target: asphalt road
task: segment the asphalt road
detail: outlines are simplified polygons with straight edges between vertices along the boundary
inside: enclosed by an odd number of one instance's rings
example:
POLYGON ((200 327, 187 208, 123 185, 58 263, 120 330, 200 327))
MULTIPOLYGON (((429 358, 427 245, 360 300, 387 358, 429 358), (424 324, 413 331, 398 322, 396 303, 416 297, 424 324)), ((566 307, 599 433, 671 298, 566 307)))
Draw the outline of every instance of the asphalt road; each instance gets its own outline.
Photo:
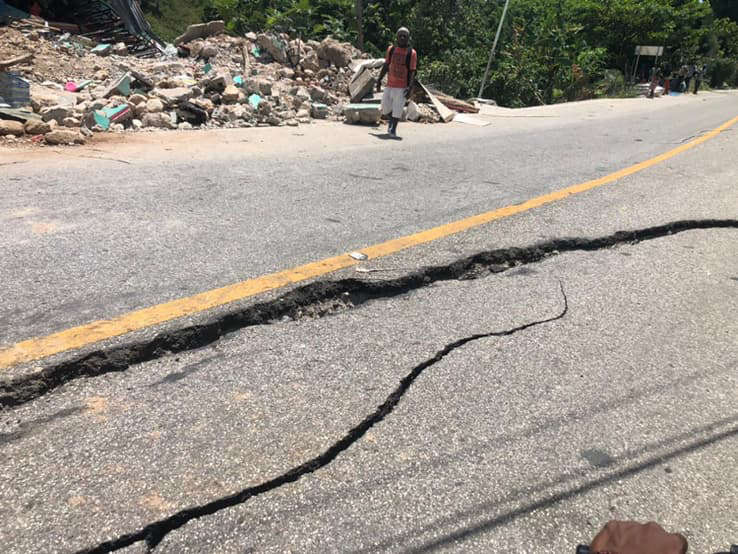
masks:
MULTIPOLYGON (((52 160, 1 167, 7 187, 0 210, 0 278, 3 284, 3 301, 0 307, 0 347, 26 339, 309 262, 511 204, 566 186, 607 174, 657 155, 736 116, 736 95, 707 95, 668 107, 672 99, 662 99, 657 107, 643 99, 621 111, 596 103, 597 109, 582 105, 579 113, 555 118, 495 119, 489 128, 405 126, 406 140, 401 143, 376 141, 373 129, 359 131, 366 146, 345 153, 308 148, 295 136, 293 150, 285 146, 270 155, 217 157, 218 144, 204 139, 199 154, 183 156, 162 149, 151 157, 126 156, 130 164, 90 157, 74 159, 74 152, 46 156, 52 160)), ((329 142, 330 135, 309 139, 329 142)), ((337 126, 337 135, 348 133, 337 126)))
MULTIPOLYGON (((738 318, 738 227, 705 227, 633 242, 627 235, 596 248, 556 252, 534 263, 477 265, 457 278, 424 282, 398 295, 377 298, 321 318, 290 318, 232 332, 204 348, 155 357, 122 372, 73 381, 33 401, 0 412, 0 542, 6 552, 73 552, 149 528, 160 552, 571 552, 610 519, 654 520, 687 536, 693 553, 712 553, 738 542, 738 318), (334 457, 318 458, 316 471, 258 494, 229 501, 231 495, 270 481, 337 445, 346 446, 334 457), (415 369, 415 379, 390 412, 375 418, 366 433, 350 432, 415 369), (169 519, 180 509, 209 506, 184 517, 169 519)), ((708 102, 626 118, 529 123, 535 130, 484 128, 440 140, 351 150, 344 158, 255 156, 240 163, 214 156, 213 162, 125 167, 128 178, 92 167, 73 186, 68 163, 53 177, 17 167, 9 212, 31 207, 66 214, 69 230, 29 238, 19 226, 3 226, 3 270, 8 292, 3 340, 9 342, 354 248, 525 199, 644 160, 736 115, 733 96, 711 96, 708 102), (168 218, 183 220, 178 231, 164 232, 168 218)), ((471 255, 566 237, 595 238, 677 221, 738 220, 738 145, 733 131, 652 168, 584 194, 381 259, 323 279, 360 278, 375 286, 429 264, 448 265, 471 255)), ((145 552, 145 544, 138 540, 123 552, 145 552)))

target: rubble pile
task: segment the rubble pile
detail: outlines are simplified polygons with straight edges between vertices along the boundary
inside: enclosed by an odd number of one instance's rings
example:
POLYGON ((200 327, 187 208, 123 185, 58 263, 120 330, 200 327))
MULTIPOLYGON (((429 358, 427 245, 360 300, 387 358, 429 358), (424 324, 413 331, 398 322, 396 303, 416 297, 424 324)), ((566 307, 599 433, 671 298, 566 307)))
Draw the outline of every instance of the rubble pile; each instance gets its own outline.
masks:
MULTIPOLYGON (((28 108, 0 103, 0 136, 10 141, 23 140, 53 144, 82 143, 95 132, 118 132, 157 129, 234 128, 309 124, 314 119, 346 119, 353 122, 349 108, 364 101, 362 112, 372 112, 368 121, 363 114, 356 122, 375 122, 379 120, 379 98, 373 98, 372 90, 382 61, 372 60, 349 44, 328 38, 320 42, 295 40, 284 34, 248 34, 244 37, 227 36, 222 22, 191 26, 164 55, 153 59, 142 59, 128 54, 124 44, 96 44, 86 38, 27 25, 20 21, 0 28, 0 76, 5 72, 19 83, 26 83, 29 89, 28 108), (359 98, 353 98, 359 76, 363 79, 359 98), (13 67, 2 67, 3 59, 16 59, 13 67)), ((438 121, 438 115, 430 107, 411 103, 412 120, 438 121)))

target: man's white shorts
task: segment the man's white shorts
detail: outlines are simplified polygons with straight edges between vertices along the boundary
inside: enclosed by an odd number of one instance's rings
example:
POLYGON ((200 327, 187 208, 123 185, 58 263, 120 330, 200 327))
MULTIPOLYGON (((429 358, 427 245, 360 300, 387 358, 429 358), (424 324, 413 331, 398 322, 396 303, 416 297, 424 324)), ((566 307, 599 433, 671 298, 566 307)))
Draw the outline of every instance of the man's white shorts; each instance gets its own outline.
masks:
POLYGON ((385 87, 381 105, 382 112, 384 115, 388 115, 392 114, 393 117, 399 119, 402 117, 406 99, 405 96, 405 88, 395 88, 385 87))

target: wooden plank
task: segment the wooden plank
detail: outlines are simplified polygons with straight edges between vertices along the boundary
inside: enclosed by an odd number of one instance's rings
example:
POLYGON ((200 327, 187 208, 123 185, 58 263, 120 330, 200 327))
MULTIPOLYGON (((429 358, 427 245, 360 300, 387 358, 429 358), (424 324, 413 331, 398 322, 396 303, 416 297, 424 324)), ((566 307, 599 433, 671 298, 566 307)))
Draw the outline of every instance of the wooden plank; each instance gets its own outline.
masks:
POLYGON ((447 107, 453 110, 460 112, 471 113, 475 114, 479 112, 478 108, 468 103, 447 95, 438 93, 436 95, 439 101, 447 107))
POLYGON ((439 114, 443 122, 448 122, 454 119, 455 115, 455 112, 451 110, 441 103, 423 84, 418 81, 415 82, 418 84, 428 97, 436 110, 439 114))

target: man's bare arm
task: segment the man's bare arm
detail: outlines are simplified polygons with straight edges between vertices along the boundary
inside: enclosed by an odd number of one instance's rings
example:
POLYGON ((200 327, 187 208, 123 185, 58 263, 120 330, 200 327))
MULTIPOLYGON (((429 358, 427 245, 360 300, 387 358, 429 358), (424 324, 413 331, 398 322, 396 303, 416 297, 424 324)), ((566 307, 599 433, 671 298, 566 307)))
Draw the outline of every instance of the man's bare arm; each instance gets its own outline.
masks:
POLYGON ((378 92, 381 92, 381 86, 383 79, 388 72, 389 68, 389 64, 385 61, 384 65, 382 67, 377 83, 376 88, 378 92))

